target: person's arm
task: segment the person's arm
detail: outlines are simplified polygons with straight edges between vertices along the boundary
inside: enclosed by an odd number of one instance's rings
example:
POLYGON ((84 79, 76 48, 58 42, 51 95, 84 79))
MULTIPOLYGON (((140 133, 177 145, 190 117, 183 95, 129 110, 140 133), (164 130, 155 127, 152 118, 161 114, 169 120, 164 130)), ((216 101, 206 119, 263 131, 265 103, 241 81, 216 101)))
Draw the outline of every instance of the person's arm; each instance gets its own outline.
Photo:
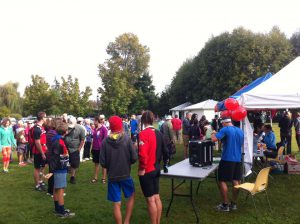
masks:
POLYGON ((143 135, 145 134, 141 132, 139 138, 140 136, 139 145, 139 165, 138 174, 139 176, 143 176, 145 174, 145 170, 148 164, 148 154, 149 144, 148 139, 145 138, 147 137, 143 135))
POLYGON ((217 141, 222 139, 225 135, 225 128, 223 128, 218 132, 213 131, 211 137, 211 138, 213 142, 217 142, 217 141))
POLYGON ((133 164, 137 161, 138 158, 136 149, 134 147, 132 142, 130 138, 128 137, 129 150, 130 154, 130 163, 133 164))
POLYGON ((80 152, 80 151, 83 147, 85 143, 85 130, 81 125, 80 127, 80 134, 79 138, 80 140, 80 144, 77 150, 80 152))

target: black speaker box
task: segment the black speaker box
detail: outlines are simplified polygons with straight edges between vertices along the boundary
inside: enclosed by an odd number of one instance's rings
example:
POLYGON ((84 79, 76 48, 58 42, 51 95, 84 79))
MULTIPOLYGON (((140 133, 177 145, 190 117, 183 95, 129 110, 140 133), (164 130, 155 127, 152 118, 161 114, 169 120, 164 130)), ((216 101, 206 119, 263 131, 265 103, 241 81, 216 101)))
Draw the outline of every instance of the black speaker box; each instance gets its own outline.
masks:
POLYGON ((189 144, 189 161, 191 165, 199 167, 207 166, 212 165, 213 159, 213 149, 214 143, 211 141, 190 141, 189 144))

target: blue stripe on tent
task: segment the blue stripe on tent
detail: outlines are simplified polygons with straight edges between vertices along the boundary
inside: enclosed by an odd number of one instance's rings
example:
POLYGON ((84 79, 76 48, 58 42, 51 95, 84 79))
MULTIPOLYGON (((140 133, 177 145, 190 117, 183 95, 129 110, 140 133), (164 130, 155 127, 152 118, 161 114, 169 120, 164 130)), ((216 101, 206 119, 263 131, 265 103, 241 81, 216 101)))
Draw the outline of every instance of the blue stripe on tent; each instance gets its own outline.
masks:
MULTIPOLYGON (((248 85, 243 87, 243 88, 238 91, 228 98, 231 98, 238 99, 242 94, 251 90, 262 83, 267 80, 271 77, 272 77, 272 73, 269 72, 263 76, 258 78, 254 81, 248 85)), ((222 111, 227 109, 226 108, 224 104, 225 100, 222 101, 217 103, 217 104, 218 111, 222 111)))

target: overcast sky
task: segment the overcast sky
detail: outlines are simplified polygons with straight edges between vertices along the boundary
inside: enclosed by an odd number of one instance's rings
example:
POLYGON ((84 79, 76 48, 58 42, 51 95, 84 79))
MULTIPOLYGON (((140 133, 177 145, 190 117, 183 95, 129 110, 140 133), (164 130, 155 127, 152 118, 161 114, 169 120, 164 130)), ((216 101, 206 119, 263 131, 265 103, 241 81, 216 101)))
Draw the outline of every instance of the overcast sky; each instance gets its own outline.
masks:
POLYGON ((126 32, 132 32, 138 36, 141 44, 146 45, 150 48, 150 73, 153 77, 153 82, 156 88, 156 92, 160 92, 168 85, 178 69, 187 58, 193 57, 197 54, 212 35, 216 36, 223 32, 242 26, 255 32, 269 32, 273 26, 277 26, 289 37, 300 28, 299 1, 288 0, 284 1, 251 0, 162 0, 41 0, 0 0, 0 85, 9 81, 20 82, 19 90, 23 93, 25 86, 31 83, 30 75, 37 74, 45 77, 51 85, 55 77, 71 75, 78 78, 81 84, 81 89, 88 85, 93 89, 93 97, 96 98, 96 90, 100 83, 97 66, 107 58, 105 50, 109 42, 114 41, 117 36, 126 32))

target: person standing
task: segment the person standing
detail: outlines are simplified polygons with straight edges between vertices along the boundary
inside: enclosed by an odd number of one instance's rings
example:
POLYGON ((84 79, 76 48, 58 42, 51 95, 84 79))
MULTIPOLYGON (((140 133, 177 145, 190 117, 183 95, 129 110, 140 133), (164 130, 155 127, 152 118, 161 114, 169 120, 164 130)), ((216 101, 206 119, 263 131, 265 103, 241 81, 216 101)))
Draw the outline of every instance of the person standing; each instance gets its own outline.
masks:
POLYGON ((171 155, 174 154, 175 154, 176 150, 174 142, 174 134, 173 127, 171 121, 172 117, 173 116, 169 115, 166 117, 166 121, 163 124, 161 128, 161 133, 163 134, 163 138, 165 146, 168 148, 169 156, 171 159, 171 155))
POLYGON ((85 140, 83 156, 83 160, 90 160, 90 155, 93 136, 91 135, 93 135, 93 131, 91 127, 91 120, 88 118, 86 118, 84 123, 85 123, 84 127, 86 131, 86 136, 85 140))
POLYGON ((16 141, 14 137, 13 131, 11 127, 11 122, 9 118, 4 118, 1 123, 0 132, 0 151, 2 151, 3 168, 3 172, 6 173, 10 172, 8 170, 8 169, 10 161, 10 157, 12 148, 12 146, 16 146, 16 141))
POLYGON ((175 114, 175 116, 171 121, 173 128, 174 133, 175 135, 175 139, 177 142, 181 142, 181 132, 180 134, 182 127, 182 121, 179 119, 177 114, 175 114))
POLYGON ((188 152, 189 136, 191 124, 190 122, 192 114, 189 111, 186 115, 186 116, 183 121, 183 129, 182 134, 183 138, 184 150, 184 158, 186 159, 188 156, 188 152))
POLYGON ((168 153, 164 143, 162 134, 153 127, 154 116, 151 111, 147 111, 142 114, 141 121, 144 126, 144 130, 140 132, 139 139, 139 165, 138 172, 140 184, 142 190, 147 203, 148 213, 152 224, 159 224, 160 222, 162 210, 162 203, 159 194, 159 188, 160 166, 161 159, 163 158, 164 164, 165 166, 168 162, 168 153))
POLYGON ((133 179, 130 175, 131 171, 131 165, 136 162, 137 158, 137 154, 135 150, 131 141, 130 137, 126 135, 123 131, 122 124, 122 119, 117 116, 111 116, 109 120, 111 131, 110 135, 103 141, 102 148, 100 151, 100 163, 103 168, 107 169, 108 175, 108 194, 107 199, 112 202, 113 202, 114 206, 113 211, 116 224, 122 224, 121 203, 121 192, 122 190, 126 199, 127 197, 126 209, 126 213, 124 221, 124 224, 129 224, 133 209, 135 197, 134 191, 135 192, 133 179))
POLYGON ((131 139, 134 144, 136 144, 137 140, 137 135, 138 121, 136 119, 136 115, 132 114, 131 116, 130 125, 131 139))
POLYGON ((35 188, 37 191, 41 191, 46 189, 45 183, 43 182, 42 177, 46 163, 46 154, 47 150, 46 139, 46 132, 44 128, 44 125, 46 121, 46 113, 44 112, 39 112, 37 116, 37 122, 32 131, 33 133, 34 144, 33 145, 34 165, 34 174, 35 188))
POLYGON ((298 147, 299 153, 300 151, 300 113, 298 112, 294 121, 295 132, 296 140, 298 147))
POLYGON ((68 122, 68 126, 69 126, 67 135, 66 135, 64 140, 69 152, 69 157, 71 170, 70 174, 71 174, 70 181, 71 185, 76 183, 75 177, 76 173, 76 169, 78 169, 80 164, 80 150, 83 148, 85 140, 85 129, 79 124, 77 124, 76 118, 72 116, 72 117, 69 118, 68 122))
POLYGON ((68 151, 66 146, 62 138, 66 133, 68 129, 68 125, 62 121, 58 121, 57 124, 56 131, 57 133, 53 136, 51 140, 50 147, 48 150, 48 154, 50 159, 48 164, 51 166, 54 180, 54 184, 53 199, 55 208, 55 212, 58 216, 63 218, 75 216, 75 213, 70 212, 69 210, 64 208, 64 192, 67 185, 67 167, 69 159, 68 156, 68 151))
MULTIPOLYGON (((96 183, 98 181, 98 177, 100 165, 100 152, 102 147, 102 143, 107 136, 108 135, 108 131, 104 124, 104 119, 99 116, 96 116, 94 120, 95 124, 95 128, 93 132, 92 154, 94 165, 95 163, 94 173, 94 177, 91 181, 92 183, 96 183)), ((105 184, 106 182, 106 174, 107 172, 105 168, 102 168, 102 183, 105 184)))
POLYGON ((240 128, 233 126, 230 118, 224 117, 222 121, 223 128, 218 132, 212 132, 212 141, 216 142, 216 141, 224 139, 223 144, 223 149, 220 163, 219 164, 218 171, 219 189, 221 194, 222 202, 215 208, 219 211, 226 212, 237 209, 236 203, 238 195, 238 189, 235 189, 234 186, 239 185, 241 181, 242 173, 242 166, 241 162, 242 158, 242 148, 244 141, 244 136, 243 132, 240 128), (227 182, 232 182, 232 200, 229 205, 227 182))
POLYGON ((287 155, 291 154, 291 146, 292 130, 292 126, 293 124, 290 113, 287 111, 285 111, 282 118, 280 119, 279 124, 278 123, 280 129, 280 133, 281 143, 283 144, 287 144, 286 153, 287 155))

